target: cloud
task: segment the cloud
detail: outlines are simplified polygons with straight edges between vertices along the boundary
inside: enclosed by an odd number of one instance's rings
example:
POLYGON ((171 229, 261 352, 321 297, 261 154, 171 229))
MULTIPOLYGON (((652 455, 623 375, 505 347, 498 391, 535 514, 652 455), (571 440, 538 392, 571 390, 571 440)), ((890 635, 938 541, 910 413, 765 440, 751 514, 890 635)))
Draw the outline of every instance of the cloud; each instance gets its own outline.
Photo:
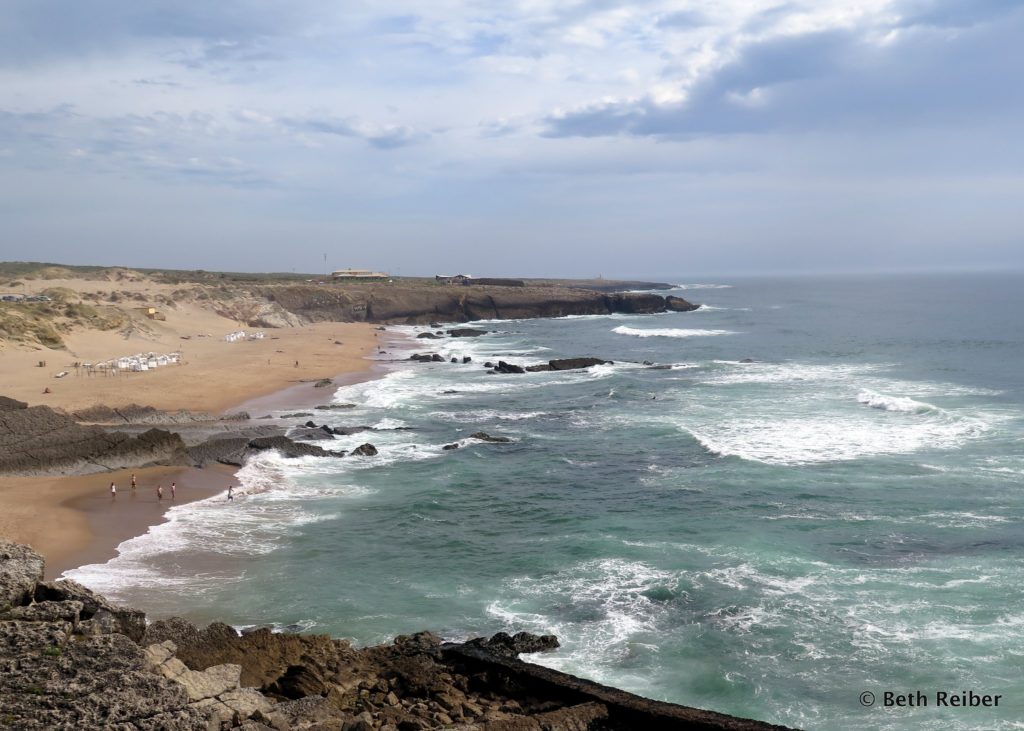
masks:
POLYGON ((996 23, 993 6, 981 8, 975 19, 984 18, 953 35, 927 24, 862 27, 769 37, 738 48, 734 59, 693 82, 681 103, 661 104, 648 95, 632 99, 597 102, 547 116, 545 134, 551 137, 633 135, 665 138, 778 131, 814 131, 844 129, 880 129, 893 125, 941 125, 996 117, 1021 111, 1024 98, 1019 85, 1005 83, 1007 78, 1024 69, 1024 47, 1018 42, 1024 31, 1022 4, 1003 3, 996 23))
POLYGON ((342 118, 327 116, 309 116, 301 118, 286 118, 281 120, 282 124, 293 130, 334 136, 358 138, 380 150, 390 150, 418 143, 428 138, 428 134, 420 132, 410 127, 401 125, 376 125, 367 123, 356 118, 342 118))

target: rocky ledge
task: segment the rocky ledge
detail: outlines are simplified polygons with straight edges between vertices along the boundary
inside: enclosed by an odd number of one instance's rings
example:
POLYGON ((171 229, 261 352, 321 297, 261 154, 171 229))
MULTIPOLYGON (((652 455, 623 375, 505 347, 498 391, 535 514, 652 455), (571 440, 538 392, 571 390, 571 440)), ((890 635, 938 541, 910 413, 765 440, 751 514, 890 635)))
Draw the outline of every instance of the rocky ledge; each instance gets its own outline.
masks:
POLYGON ((647 729, 769 730, 783 727, 651 700, 518 660, 518 654, 555 650, 559 642, 552 636, 499 634, 462 643, 446 643, 430 632, 397 637, 392 644, 360 649, 328 636, 278 633, 262 628, 240 634, 222 622, 200 629, 179 617, 147 624, 143 612, 118 606, 74 581, 43 582, 43 559, 28 547, 0 540, 0 728, 16 730, 115 729, 119 731, 218 731, 237 728, 246 731, 412 731, 445 728, 467 731, 565 731, 647 729))

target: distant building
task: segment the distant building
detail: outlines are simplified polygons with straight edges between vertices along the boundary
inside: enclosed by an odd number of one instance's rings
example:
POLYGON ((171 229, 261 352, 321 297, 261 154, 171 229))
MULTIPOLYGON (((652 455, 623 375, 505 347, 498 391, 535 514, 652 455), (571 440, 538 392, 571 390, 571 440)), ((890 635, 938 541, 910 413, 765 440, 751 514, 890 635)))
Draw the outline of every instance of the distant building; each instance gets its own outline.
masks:
POLYGON ((458 274, 454 275, 435 275, 435 280, 443 284, 463 284, 472 279, 472 275, 464 274, 458 274))
POLYGON ((388 273, 363 269, 346 268, 332 272, 332 278, 336 281, 385 281, 390 278, 388 273))

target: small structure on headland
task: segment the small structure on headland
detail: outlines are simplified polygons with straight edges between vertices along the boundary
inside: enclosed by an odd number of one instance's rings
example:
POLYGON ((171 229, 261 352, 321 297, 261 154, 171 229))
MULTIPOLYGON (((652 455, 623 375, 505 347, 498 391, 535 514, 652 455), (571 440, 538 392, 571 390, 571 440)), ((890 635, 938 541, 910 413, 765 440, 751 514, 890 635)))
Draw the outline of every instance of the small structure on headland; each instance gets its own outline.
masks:
POLYGON ((472 275, 466 274, 444 275, 439 274, 435 276, 435 280, 440 283, 445 284, 465 284, 467 281, 472 279, 472 275))
POLYGON ((332 272, 332 277, 334 281, 385 281, 389 279, 389 274, 384 272, 361 269, 348 268, 332 272))

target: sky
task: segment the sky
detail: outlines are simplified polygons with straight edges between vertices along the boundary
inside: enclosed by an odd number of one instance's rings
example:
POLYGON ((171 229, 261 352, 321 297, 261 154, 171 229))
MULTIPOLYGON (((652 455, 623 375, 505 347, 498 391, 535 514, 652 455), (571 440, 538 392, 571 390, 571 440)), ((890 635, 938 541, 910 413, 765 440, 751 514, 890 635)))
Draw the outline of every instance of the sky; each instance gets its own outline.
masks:
POLYGON ((401 275, 676 276, 718 273, 1021 269, 1024 263, 1024 0, 725 0, 684 2, 676 0, 409 0, 333 2, 329 0, 4 0, 0 13, 0 259, 238 271, 323 271, 352 265, 401 275))

